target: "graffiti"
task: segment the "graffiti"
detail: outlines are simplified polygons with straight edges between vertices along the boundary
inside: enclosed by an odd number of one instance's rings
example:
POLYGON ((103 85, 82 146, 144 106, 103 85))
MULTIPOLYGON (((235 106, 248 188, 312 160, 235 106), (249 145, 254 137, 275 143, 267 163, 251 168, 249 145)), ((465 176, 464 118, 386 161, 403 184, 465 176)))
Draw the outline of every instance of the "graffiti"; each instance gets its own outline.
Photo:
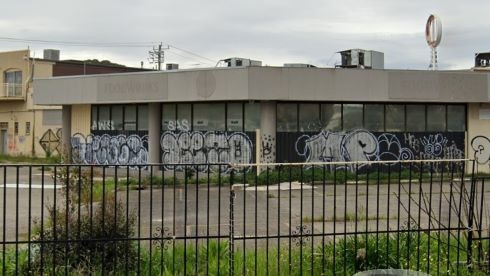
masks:
MULTIPOLYGON (((302 135, 296 141, 295 145, 296 153, 307 162, 336 162, 389 160, 393 161, 404 160, 449 159, 457 159, 464 158, 464 152, 459 148, 453 139, 449 144, 449 139, 442 134, 433 134, 423 135, 418 137, 412 134, 408 133, 403 134, 405 140, 403 144, 396 135, 389 133, 382 133, 377 136, 373 133, 366 130, 356 130, 344 132, 335 132, 323 131, 314 135, 302 135)), ((487 160, 490 158, 490 142, 487 138, 487 147, 488 151, 486 156, 487 160)), ((433 170, 441 169, 437 167, 433 170)))
MULTIPOLYGON (((166 131, 161 135, 162 163, 171 164, 163 167, 168 170, 181 170, 185 168, 177 164, 205 164, 228 163, 252 163, 253 149, 252 142, 246 134, 238 132, 233 133, 213 132, 200 132, 196 131, 176 133, 170 131, 166 131)), ((198 171, 207 171, 208 166, 197 166, 198 171)), ((214 171, 219 171, 220 167, 211 165, 209 170, 214 171)), ((224 172, 223 167, 220 171, 224 172)))
POLYGON ((164 121, 164 127, 170 131, 189 131, 190 129, 190 125, 188 121, 189 120, 183 119, 182 120, 178 120, 172 121, 173 120, 168 121, 164 121))
POLYGON ((490 141, 487 137, 483 136, 477 136, 472 139, 471 144, 472 149, 473 147, 475 160, 480 164, 485 164, 489 162, 490 160, 490 141))
POLYGON ((416 136, 410 133, 404 133, 405 143, 417 152, 420 151, 420 143, 419 139, 416 138, 416 136))
POLYGON ((73 162, 77 164, 89 164, 112 165, 121 165, 133 167, 137 165, 145 165, 148 161, 148 136, 128 135, 119 135, 113 136, 106 134, 100 135, 92 135, 92 134, 85 136, 79 133, 75 133, 71 138, 72 156, 73 162))
POLYGON ((93 121, 91 128, 93 130, 114 130, 114 122, 111 120, 100 120, 98 121, 93 121))
POLYGON ((272 135, 268 135, 264 134, 261 139, 261 162, 266 163, 273 163, 275 160, 275 139, 272 135))
POLYGON ((58 128, 55 133, 52 129, 49 129, 44 133, 39 141, 40 144, 46 154, 52 154, 56 151, 59 155, 61 152, 61 142, 62 132, 61 128, 58 128))

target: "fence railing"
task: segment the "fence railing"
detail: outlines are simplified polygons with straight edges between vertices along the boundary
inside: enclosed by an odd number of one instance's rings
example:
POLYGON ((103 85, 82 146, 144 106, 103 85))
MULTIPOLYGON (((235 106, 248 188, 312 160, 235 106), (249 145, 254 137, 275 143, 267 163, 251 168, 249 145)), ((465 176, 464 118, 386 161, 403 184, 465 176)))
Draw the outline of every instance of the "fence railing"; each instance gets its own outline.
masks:
POLYGON ((342 274, 350 275, 360 271, 382 268, 410 269, 435 274, 452 274, 489 273, 489 230, 487 176, 473 174, 471 161, 463 160, 404 162, 288 164, 260 165, 261 174, 257 174, 257 165, 204 164, 150 165, 135 168, 81 165, 0 165, 0 272, 5 276, 13 273, 28 274, 174 274, 293 275, 301 274, 324 275, 342 274))
POLYGON ((0 87, 0 98, 22 98, 23 96, 23 86, 22 84, 8 83, 2 83, 0 87))

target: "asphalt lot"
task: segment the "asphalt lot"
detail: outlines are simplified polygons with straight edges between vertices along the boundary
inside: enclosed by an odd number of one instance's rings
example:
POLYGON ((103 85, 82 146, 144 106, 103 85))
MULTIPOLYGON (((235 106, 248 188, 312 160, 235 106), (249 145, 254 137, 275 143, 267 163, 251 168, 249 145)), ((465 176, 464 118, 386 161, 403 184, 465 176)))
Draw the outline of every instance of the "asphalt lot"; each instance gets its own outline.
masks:
MULTIPOLYGON (((272 237, 281 236, 288 241, 288 236, 300 233, 307 234, 336 234, 341 235, 346 232, 382 231, 408 228, 409 216, 415 224, 425 229, 462 227, 467 224, 467 211, 458 214, 461 194, 459 190, 461 183, 438 182, 418 184, 414 183, 369 185, 363 183, 342 185, 302 185, 298 183, 264 186, 255 187, 251 186, 235 185, 232 190, 230 186, 200 185, 193 185, 159 188, 148 187, 143 190, 116 190, 117 197, 137 219, 136 237, 147 238, 158 236, 158 228, 164 229, 165 236, 191 239, 207 236, 227 238, 229 231, 231 207, 233 211, 235 240, 253 237, 272 237)), ((58 184, 56 190, 51 171, 44 176, 36 169, 20 168, 18 178, 16 168, 9 170, 6 179, 0 171, 0 241, 10 242, 27 239, 30 225, 32 230, 34 222, 47 224, 48 207, 53 205, 56 199, 57 206, 65 206, 64 195, 58 184), (44 210, 44 220, 40 217, 44 210)), ((462 209, 467 210, 468 206, 463 192, 462 209)), ((488 202, 490 187, 483 194, 484 201, 488 202)), ((481 198, 481 187, 476 197, 478 202, 481 198)), ((485 214, 483 225, 488 225, 485 214)), ((465 184, 469 188, 469 182, 465 184)))

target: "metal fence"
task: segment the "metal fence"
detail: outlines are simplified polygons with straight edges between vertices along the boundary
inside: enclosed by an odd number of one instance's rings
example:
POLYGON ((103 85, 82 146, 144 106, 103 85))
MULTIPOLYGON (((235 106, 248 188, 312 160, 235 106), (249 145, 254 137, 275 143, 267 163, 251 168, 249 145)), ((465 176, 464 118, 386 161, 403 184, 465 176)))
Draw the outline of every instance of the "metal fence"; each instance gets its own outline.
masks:
POLYGON ((158 164, 135 168, 112 166, 66 165, 0 165, 0 271, 3 275, 18 274, 70 274, 215 275, 289 275, 307 274, 316 275, 353 274, 360 271, 381 268, 395 268, 422 271, 435 275, 489 273, 489 226, 487 177, 474 172, 474 162, 465 160, 438 160, 440 161, 398 162, 282 164, 261 165, 257 174, 257 165, 203 164, 176 165, 158 164))

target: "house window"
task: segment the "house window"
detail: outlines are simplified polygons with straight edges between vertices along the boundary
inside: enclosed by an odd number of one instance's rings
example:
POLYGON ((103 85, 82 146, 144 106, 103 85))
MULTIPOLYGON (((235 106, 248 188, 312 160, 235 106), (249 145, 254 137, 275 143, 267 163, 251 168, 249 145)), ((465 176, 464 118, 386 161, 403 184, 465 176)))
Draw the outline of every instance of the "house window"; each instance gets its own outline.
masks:
POLYGON ((19 131, 19 124, 20 123, 16 122, 14 124, 14 135, 18 135, 19 131))
POLYGON ((31 129, 31 127, 30 122, 26 122, 25 129, 25 134, 26 136, 30 135, 31 129))
POLYGON ((6 87, 6 96, 11 97, 22 96, 22 71, 8 71, 4 73, 4 80, 6 87))

